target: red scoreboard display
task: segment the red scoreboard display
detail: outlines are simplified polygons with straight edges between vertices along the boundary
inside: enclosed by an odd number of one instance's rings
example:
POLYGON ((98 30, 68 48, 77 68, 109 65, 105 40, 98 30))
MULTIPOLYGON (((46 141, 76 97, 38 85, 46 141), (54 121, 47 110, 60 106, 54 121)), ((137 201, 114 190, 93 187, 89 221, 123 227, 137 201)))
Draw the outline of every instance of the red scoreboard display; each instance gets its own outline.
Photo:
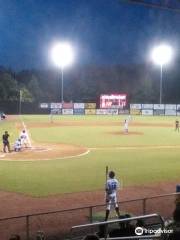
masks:
POLYGON ((127 95, 125 94, 111 94, 109 95, 105 94, 107 95, 102 94, 101 96, 100 94, 100 108, 121 108, 121 109, 125 107, 127 103, 127 95))

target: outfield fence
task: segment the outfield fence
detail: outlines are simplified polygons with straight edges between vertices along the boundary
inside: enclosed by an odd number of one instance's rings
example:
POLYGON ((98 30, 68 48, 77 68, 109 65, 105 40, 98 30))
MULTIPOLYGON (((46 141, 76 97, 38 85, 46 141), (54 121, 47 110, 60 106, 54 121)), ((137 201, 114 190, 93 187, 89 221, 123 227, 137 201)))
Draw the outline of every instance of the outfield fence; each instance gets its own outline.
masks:
MULTIPOLYGON (((105 208, 105 205, 96 205, 79 208, 76 208, 58 211, 52 211, 34 214, 25 215, 5 218, 0 218, 0 240, 8 240, 12 234, 17 234, 21 236, 21 240, 35 240, 37 236, 44 234, 46 236, 46 240, 58 239, 62 239, 69 238, 70 230, 72 226, 77 225, 90 223, 104 220, 105 208)), ((172 218, 172 215, 176 205, 176 199, 180 197, 180 193, 172 193, 168 194, 160 195, 150 197, 142 198, 119 202, 120 208, 122 214, 127 213, 132 216, 136 216, 155 213, 161 215, 164 219, 168 219, 172 218)))

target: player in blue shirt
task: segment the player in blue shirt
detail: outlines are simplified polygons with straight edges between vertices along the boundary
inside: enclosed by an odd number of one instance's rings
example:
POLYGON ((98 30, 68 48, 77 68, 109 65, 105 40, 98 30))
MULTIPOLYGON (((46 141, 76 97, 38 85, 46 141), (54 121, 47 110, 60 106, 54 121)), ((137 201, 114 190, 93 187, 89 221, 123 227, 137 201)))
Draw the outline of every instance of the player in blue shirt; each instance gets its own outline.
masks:
POLYGON ((120 216, 119 207, 117 201, 117 191, 119 187, 119 182, 115 177, 115 173, 112 171, 110 171, 109 174, 109 178, 106 183, 106 212, 105 221, 107 221, 107 219, 108 219, 111 208, 112 205, 114 207, 116 212, 119 218, 120 216))

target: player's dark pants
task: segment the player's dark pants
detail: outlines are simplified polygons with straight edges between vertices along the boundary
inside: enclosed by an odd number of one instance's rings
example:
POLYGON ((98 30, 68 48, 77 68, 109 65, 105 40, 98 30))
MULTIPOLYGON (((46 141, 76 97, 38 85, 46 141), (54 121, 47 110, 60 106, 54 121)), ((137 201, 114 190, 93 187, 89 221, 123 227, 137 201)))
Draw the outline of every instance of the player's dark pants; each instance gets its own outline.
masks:
POLYGON ((177 127, 176 126, 175 131, 178 131, 179 133, 179 127, 177 127))
POLYGON ((7 153, 6 152, 6 147, 8 150, 9 153, 10 151, 10 146, 9 142, 3 142, 3 152, 7 153))

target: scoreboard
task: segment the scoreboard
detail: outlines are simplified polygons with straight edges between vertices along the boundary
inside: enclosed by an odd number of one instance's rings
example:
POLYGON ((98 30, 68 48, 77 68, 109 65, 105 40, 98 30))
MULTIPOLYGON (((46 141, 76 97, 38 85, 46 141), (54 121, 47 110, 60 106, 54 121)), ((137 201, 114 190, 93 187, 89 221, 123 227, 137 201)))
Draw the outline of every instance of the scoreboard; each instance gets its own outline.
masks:
POLYGON ((122 94, 118 93, 120 94, 111 94, 107 95, 106 93, 106 95, 104 94, 100 95, 100 108, 121 108, 121 109, 125 107, 127 104, 127 96, 126 94, 122 94))

